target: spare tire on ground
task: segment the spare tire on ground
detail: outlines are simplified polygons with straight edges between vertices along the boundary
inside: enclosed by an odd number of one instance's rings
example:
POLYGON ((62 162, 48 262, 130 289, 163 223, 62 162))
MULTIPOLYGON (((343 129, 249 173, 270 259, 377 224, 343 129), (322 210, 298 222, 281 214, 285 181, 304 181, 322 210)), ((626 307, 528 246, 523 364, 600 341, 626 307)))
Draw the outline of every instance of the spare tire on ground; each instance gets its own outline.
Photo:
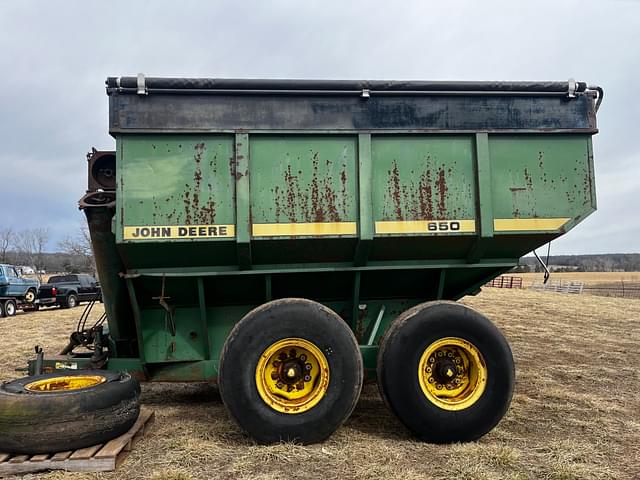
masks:
POLYGON ((140 407, 140 387, 138 382, 128 374, 97 370, 77 370, 27 377, 0 384, 0 452, 23 454, 39 454, 73 450, 107 442, 129 430, 138 418, 140 407))

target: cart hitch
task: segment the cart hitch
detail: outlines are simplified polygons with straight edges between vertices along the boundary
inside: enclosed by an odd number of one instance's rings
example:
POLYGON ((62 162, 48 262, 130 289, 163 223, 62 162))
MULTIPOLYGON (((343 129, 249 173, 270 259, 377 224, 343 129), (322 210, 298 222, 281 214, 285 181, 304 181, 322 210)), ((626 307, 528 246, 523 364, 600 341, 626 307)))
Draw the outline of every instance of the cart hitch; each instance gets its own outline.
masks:
POLYGON ((70 353, 77 347, 82 345, 86 346, 94 342, 94 333, 92 329, 84 331, 77 331, 73 332, 70 336, 69 342, 60 353, 60 355, 66 355, 70 353))
POLYGON ((93 344, 93 353, 90 358, 89 369, 102 369, 106 364, 108 360, 108 351, 103 351, 103 341, 104 339, 103 328, 104 327, 100 326, 95 329, 95 334, 93 344))
POLYGON ((34 349, 36 354, 36 359, 35 364, 34 375, 41 375, 43 370, 44 354, 42 347, 38 345, 36 345, 34 349))

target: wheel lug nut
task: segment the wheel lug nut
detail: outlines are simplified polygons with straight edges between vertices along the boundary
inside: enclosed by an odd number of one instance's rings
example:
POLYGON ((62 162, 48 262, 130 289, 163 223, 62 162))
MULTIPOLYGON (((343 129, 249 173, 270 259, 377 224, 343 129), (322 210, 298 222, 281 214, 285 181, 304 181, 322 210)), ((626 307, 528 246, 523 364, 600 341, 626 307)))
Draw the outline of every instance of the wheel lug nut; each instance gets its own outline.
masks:
POLYGON ((429 363, 434 363, 435 360, 433 356, 432 355, 429 359, 429 363))
POLYGON ((312 367, 313 366, 309 363, 306 363, 304 366, 305 370, 307 371, 311 371, 312 367))
POLYGON ((277 388, 282 389, 284 386, 283 382, 280 381, 276 383, 277 388))
POLYGON ((278 379, 278 375, 277 372, 271 372, 271 379, 276 380, 278 379))
POLYGON ((430 376, 428 379, 429 383, 433 383, 435 382, 434 378, 430 376))
POLYGON ((431 368, 429 367, 427 367, 426 370, 427 373, 431 373, 431 368))
POLYGON ((287 354, 283 352, 278 355, 278 358, 283 361, 286 360, 287 356, 287 354))
POLYGON ((299 390, 303 390, 304 388, 304 382, 299 382, 296 386, 297 389, 299 390))
POLYGON ((443 388, 443 385, 441 384, 437 384, 436 387, 439 391, 440 390, 443 388))
POLYGON ((281 362, 277 360, 272 363, 273 367, 278 368, 280 366, 281 362))
POLYGON ((311 376, 307 374, 307 375, 304 376, 304 381, 307 382, 311 381, 311 376))
POLYGON ((289 355, 291 358, 295 358, 296 356, 296 351, 295 349, 291 349, 289 352, 289 355))
POLYGON ((305 354, 301 354, 299 358, 301 360, 299 361, 305 362, 307 358, 305 354))

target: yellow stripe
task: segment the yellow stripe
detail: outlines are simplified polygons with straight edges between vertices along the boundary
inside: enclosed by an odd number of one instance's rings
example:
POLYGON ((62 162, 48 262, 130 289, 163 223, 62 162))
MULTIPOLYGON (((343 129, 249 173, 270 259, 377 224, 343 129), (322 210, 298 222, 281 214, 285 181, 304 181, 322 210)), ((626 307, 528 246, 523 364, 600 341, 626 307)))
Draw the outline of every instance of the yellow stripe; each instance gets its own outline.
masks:
POLYGON ((123 236, 124 240, 154 240, 177 239, 212 238, 229 238, 235 236, 235 225, 229 224, 224 225, 183 225, 161 226, 150 225, 132 226, 125 226, 123 230, 123 236))
POLYGON ((508 219, 494 219, 494 231, 556 231, 566 223, 570 218, 510 218, 508 219))
POLYGON ((404 221, 375 221, 375 230, 376 234, 408 234, 412 233, 423 234, 462 233, 471 233, 475 232, 475 220, 470 220, 456 220, 404 221))
POLYGON ((354 235, 358 232, 356 222, 317 222, 315 223, 291 223, 253 224, 252 229, 253 236, 257 237, 270 236, 314 236, 337 235, 354 235))

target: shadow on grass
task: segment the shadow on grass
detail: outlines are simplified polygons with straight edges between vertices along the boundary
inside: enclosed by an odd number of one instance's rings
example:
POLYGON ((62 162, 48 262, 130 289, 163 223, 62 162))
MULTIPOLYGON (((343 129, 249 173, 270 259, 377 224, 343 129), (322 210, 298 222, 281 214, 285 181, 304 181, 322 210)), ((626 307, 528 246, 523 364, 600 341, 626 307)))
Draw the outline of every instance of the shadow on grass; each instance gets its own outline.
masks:
MULTIPOLYGON (((151 407, 159 408, 164 407, 185 408, 185 415, 194 418, 198 417, 197 410, 202 409, 207 412, 207 416, 212 415, 220 417, 221 421, 229 421, 229 430, 237 430, 237 434, 229 435, 229 440, 238 445, 250 445, 255 443, 240 430, 228 416, 221 399, 217 386, 209 383, 150 383, 142 383, 142 404, 151 407)), ((386 439, 392 437, 398 440, 409 440, 413 438, 408 430, 401 424, 387 407, 380 396, 376 384, 364 386, 359 400, 353 412, 344 424, 346 428, 355 430, 364 435, 369 435, 386 439)), ((207 422, 207 418, 201 418, 201 422, 207 422)))
POLYGON ((384 402, 379 393, 377 385, 373 384, 364 385, 360 398, 356 407, 350 417, 345 424, 348 428, 356 430, 364 435, 368 435, 386 439, 392 438, 396 440, 413 440, 411 433, 406 429, 389 409, 384 402))
POLYGON ((142 383, 142 390, 141 401, 143 405, 156 405, 169 406, 192 405, 196 404, 217 405, 223 407, 222 401, 217 386, 205 382, 197 383, 165 383, 161 382, 155 383, 150 382, 146 383, 142 383))

